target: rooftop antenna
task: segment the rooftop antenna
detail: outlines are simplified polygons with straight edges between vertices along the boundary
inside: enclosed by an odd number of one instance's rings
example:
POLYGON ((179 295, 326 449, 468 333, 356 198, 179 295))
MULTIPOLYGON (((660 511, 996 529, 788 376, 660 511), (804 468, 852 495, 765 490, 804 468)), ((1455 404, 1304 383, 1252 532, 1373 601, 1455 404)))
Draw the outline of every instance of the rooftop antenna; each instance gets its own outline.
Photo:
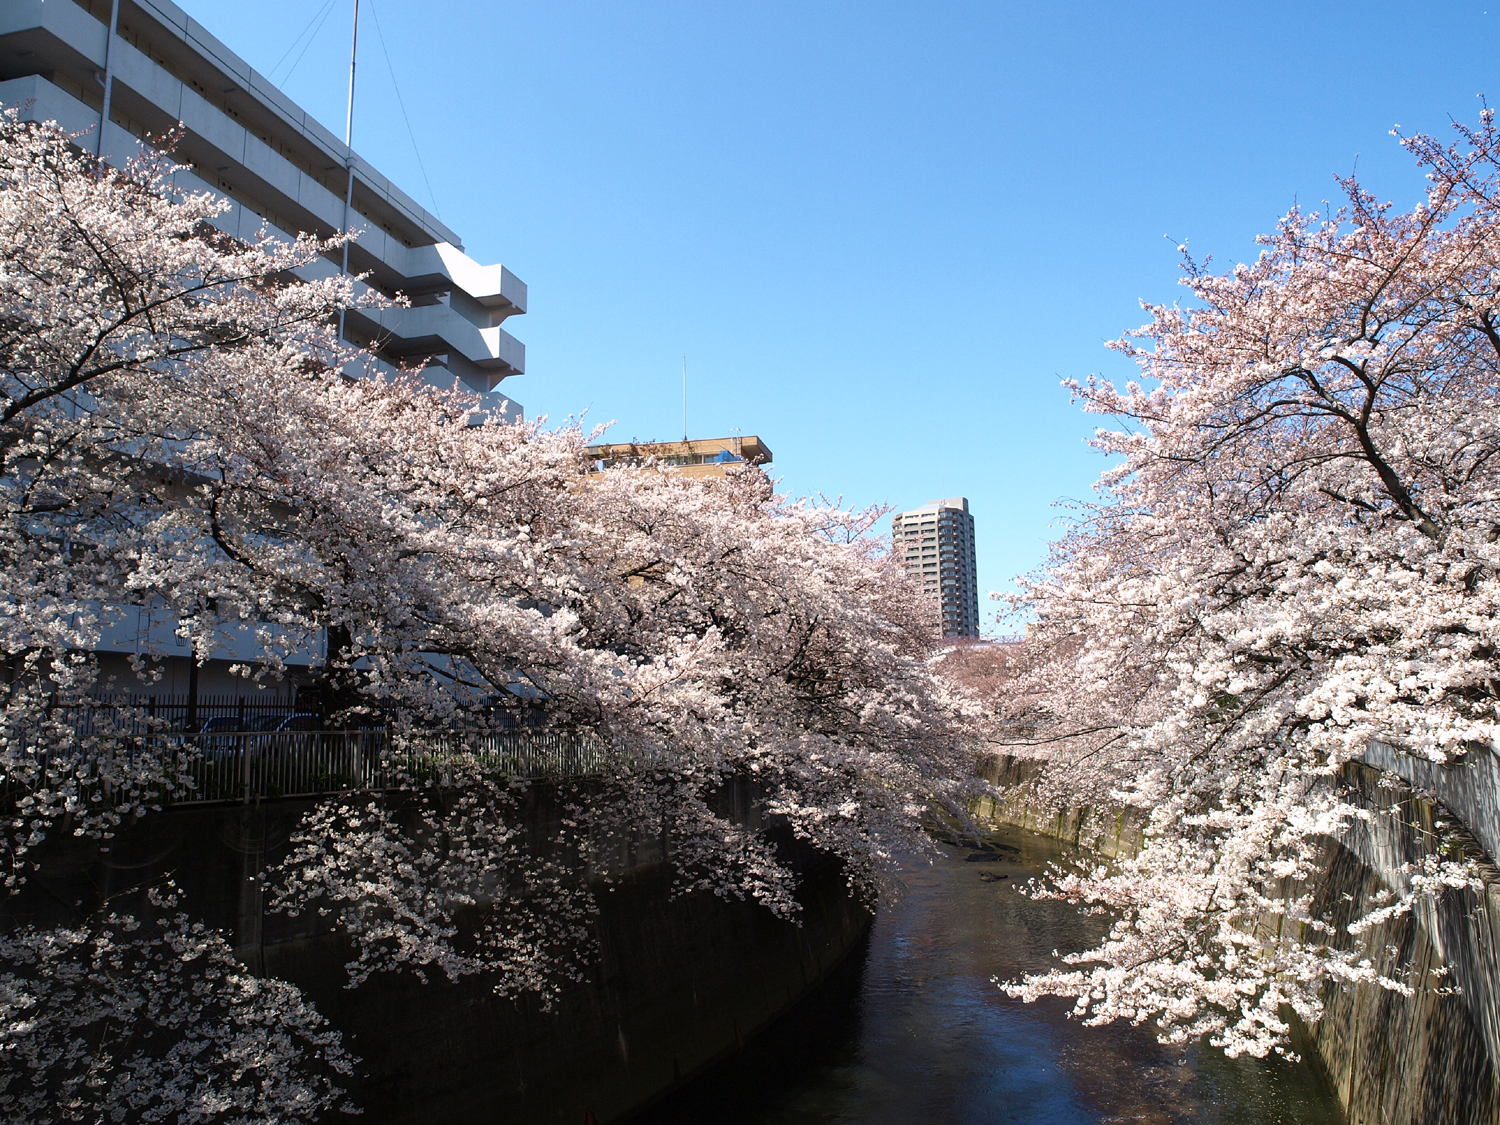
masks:
MULTIPOLYGON (((343 230, 346 236, 342 253, 342 273, 347 276, 349 271, 349 244, 347 234, 352 206, 352 196, 354 185, 354 157, 352 149, 352 126, 354 107, 358 26, 359 0, 354 0, 353 11, 353 23, 345 140, 346 146, 347 182, 343 216, 343 230)), ((339 341, 344 342, 345 310, 341 305, 339 313, 339 341)))
POLYGON ((688 443, 687 410, 687 362, 684 355, 683 363, 682 400, 683 424, 683 439, 684 443, 688 443))

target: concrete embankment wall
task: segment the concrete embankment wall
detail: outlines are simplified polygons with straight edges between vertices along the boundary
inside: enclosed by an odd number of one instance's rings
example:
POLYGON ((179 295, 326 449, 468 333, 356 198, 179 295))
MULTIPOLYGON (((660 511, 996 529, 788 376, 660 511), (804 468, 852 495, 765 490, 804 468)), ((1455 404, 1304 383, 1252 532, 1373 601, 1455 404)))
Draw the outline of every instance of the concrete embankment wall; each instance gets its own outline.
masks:
MULTIPOLYGON (((1374 985, 1328 989, 1324 1019, 1301 1030, 1301 1048, 1323 1066, 1352 1125, 1500 1125, 1500 879, 1490 838, 1500 841, 1500 759, 1483 751, 1450 768, 1416 761, 1377 743, 1361 762, 1346 766, 1338 779, 1363 807, 1384 813, 1356 823, 1338 843, 1330 842, 1323 871, 1314 888, 1316 912, 1329 912, 1341 923, 1360 917, 1408 884, 1407 866, 1442 848, 1461 848, 1480 863, 1482 890, 1455 889, 1369 931, 1363 947, 1377 969, 1410 985, 1411 995, 1374 985)), ((1071 810, 1061 815, 1028 806, 1019 798, 1008 801, 986 799, 977 811, 982 819, 1046 834, 1111 857, 1130 855, 1141 845, 1140 816, 1108 810, 1071 810)), ((1024 783, 1034 765, 999 756, 986 769, 987 780, 1004 790, 1024 783)), ((1268 936, 1292 937, 1279 929, 1280 919, 1267 919, 1268 936)), ((1304 930, 1299 940, 1317 940, 1304 930)))
MULTIPOLYGON (((656 840, 633 841, 612 865, 613 889, 598 881, 597 956, 584 983, 569 988, 549 1012, 530 999, 501 1000, 482 979, 423 984, 408 975, 379 975, 353 990, 344 987, 352 946, 314 913, 296 919, 269 913, 256 874, 286 855, 289 837, 313 801, 283 801, 255 807, 191 807, 152 814, 121 832, 106 852, 90 841, 57 839, 44 846, 41 866, 22 895, 8 903, 4 924, 73 922, 106 898, 118 910, 140 909, 135 889, 172 875, 192 914, 227 933, 253 970, 291 981, 304 990, 364 1061, 364 1073, 351 1089, 368 1125, 431 1124, 616 1121, 726 1054, 800 998, 856 944, 868 928, 870 916, 850 895, 837 863, 786 838, 779 843, 801 873, 802 924, 779 921, 761 906, 701 893, 673 896, 671 871, 656 840)), ((520 813, 540 839, 563 813, 555 793, 540 785, 531 791, 520 813)))
POLYGON ((1007 755, 991 755, 981 770, 981 777, 997 789, 1011 793, 1010 800, 984 796, 977 803, 975 814, 980 821, 1020 828, 1062 841, 1109 858, 1133 855, 1141 845, 1142 818, 1132 810, 1099 808, 1073 808, 1060 811, 1028 803, 1024 795, 1024 787, 1038 772, 1038 762, 1007 755))

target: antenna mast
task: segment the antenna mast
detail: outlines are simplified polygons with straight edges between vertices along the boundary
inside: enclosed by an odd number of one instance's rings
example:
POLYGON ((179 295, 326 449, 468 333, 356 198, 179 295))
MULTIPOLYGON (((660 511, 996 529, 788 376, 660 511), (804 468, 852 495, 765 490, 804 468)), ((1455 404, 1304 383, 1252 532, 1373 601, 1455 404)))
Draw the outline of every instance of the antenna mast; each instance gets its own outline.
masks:
MULTIPOLYGON (((352 196, 354 184, 354 155, 352 149, 352 126, 354 107, 357 47, 359 0, 354 0, 353 11, 353 22, 345 139, 347 154, 347 182, 343 216, 343 231, 347 235, 352 207, 352 196)), ((342 253, 342 274, 347 275, 349 271, 349 244, 346 239, 342 253)), ((339 312, 339 341, 344 342, 345 310, 342 306, 339 312)))
POLYGON ((105 155, 104 147, 104 134, 109 123, 112 97, 113 67, 113 43, 116 37, 118 24, 119 0, 113 0, 108 34, 106 42, 103 102, 98 140, 97 157, 102 161, 105 155))
POLYGON ((685 444, 688 440, 687 411, 687 363, 685 355, 683 358, 683 377, 682 386, 683 440, 685 444))

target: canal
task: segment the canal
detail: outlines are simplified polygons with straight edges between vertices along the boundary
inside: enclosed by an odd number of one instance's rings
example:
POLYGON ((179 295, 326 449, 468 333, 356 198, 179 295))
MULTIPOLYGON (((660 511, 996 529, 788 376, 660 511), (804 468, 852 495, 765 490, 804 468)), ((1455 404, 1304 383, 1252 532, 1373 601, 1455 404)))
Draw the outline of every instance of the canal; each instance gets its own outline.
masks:
POLYGON ((906 865, 902 899, 882 906, 867 943, 815 993, 729 1059, 632 1120, 632 1125, 990 1125, 1111 1125, 1124 1122, 1209 1125, 1334 1125, 1341 1120, 1336 1103, 1312 1067, 1280 1060, 1229 1059, 1208 1047, 1164 1048, 1145 1028, 1089 1028, 1067 1018, 1068 1001, 1049 1001, 1028 1005, 1007 998, 992 982, 1051 964, 1051 952, 1083 949, 1100 927, 1066 904, 1033 902, 1014 888, 1063 854, 1055 842, 1018 831, 997 836, 987 852, 945 845, 938 860, 906 865))

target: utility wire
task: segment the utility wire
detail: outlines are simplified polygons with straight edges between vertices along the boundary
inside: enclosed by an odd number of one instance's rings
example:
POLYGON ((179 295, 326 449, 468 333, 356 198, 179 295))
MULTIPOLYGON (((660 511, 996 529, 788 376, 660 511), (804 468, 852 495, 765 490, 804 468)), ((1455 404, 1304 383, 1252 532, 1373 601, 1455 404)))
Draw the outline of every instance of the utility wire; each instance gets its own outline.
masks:
MULTIPOLYGON (((323 10, 317 10, 304 28, 291 42, 286 50, 273 66, 265 72, 268 78, 272 77, 276 71, 289 56, 323 13, 323 10)), ((334 0, 327 0, 330 5, 334 0)))
POLYGON ((432 186, 421 157, 419 147, 402 98, 396 76, 383 35, 378 15, 373 0, 366 0, 371 12, 388 69, 418 165, 428 190, 434 213, 441 220, 441 216, 432 186))
POLYGON ((328 0, 327 6, 323 10, 315 28, 307 39, 296 59, 278 84, 278 89, 283 88, 294 72, 324 24, 335 7, 337 0, 328 0))

